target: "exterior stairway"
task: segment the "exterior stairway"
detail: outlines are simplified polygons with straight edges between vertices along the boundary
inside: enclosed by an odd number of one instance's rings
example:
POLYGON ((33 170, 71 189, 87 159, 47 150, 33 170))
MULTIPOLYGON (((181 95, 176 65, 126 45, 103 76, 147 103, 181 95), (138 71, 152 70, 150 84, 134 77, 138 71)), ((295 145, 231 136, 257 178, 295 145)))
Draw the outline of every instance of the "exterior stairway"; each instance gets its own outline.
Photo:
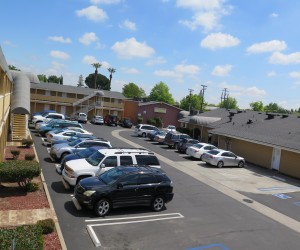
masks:
POLYGON ((27 118, 25 114, 13 114, 11 115, 12 123, 12 138, 11 136, 12 141, 22 141, 22 139, 26 139, 27 137, 27 118))

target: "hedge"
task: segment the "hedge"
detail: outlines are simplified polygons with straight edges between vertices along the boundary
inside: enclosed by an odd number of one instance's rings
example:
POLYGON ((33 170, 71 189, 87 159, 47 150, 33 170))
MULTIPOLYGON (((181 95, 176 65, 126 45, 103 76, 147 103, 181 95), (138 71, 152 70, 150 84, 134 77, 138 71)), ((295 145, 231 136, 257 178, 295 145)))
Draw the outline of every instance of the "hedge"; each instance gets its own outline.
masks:
POLYGON ((25 161, 11 160, 13 161, 2 162, 0 165, 0 183, 2 182, 17 183, 21 187, 26 188, 26 185, 31 182, 34 177, 36 177, 40 176, 41 170, 40 164, 38 162, 34 161, 25 161))

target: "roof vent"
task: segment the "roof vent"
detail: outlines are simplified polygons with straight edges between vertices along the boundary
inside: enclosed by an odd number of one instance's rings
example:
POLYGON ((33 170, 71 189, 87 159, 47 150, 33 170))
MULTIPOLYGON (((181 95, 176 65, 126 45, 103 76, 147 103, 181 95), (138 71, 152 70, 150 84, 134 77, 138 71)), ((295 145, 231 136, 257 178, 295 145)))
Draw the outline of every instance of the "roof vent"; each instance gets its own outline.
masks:
POLYGON ((287 114, 282 114, 282 118, 286 118, 290 115, 287 114))
POLYGON ((237 110, 237 113, 242 113, 244 111, 242 110, 237 110))
POLYGON ((248 119, 247 124, 252 124, 253 122, 253 120, 252 119, 248 119))
POLYGON ((274 113, 270 113, 266 112, 267 118, 268 119, 272 119, 276 116, 275 115, 274 113))
POLYGON ((230 111, 229 114, 230 118, 231 117, 235 115, 235 112, 230 111))

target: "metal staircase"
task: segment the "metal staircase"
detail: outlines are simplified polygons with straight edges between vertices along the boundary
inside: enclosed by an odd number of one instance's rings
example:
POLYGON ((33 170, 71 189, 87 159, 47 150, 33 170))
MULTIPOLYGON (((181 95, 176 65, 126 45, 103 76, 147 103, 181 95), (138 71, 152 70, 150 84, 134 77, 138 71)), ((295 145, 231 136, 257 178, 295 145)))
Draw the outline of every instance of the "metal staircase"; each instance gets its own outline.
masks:
POLYGON ((95 96, 104 96, 104 93, 101 91, 94 91, 94 92, 87 96, 86 96, 83 98, 73 103, 73 107, 76 106, 77 106, 85 101, 86 101, 94 97, 95 96))

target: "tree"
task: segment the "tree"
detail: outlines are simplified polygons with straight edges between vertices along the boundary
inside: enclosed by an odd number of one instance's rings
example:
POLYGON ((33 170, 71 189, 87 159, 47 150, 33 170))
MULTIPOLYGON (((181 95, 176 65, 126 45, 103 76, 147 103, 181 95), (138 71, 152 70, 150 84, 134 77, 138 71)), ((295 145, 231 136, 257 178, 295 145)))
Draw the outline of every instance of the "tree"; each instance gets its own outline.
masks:
POLYGON ((12 70, 21 71, 21 70, 17 68, 13 65, 8 65, 9 70, 12 70))
POLYGON ((180 103, 179 107, 187 111, 189 111, 191 106, 192 111, 193 110, 200 110, 201 107, 202 97, 196 94, 192 95, 188 95, 181 100, 180 99, 180 103))
POLYGON ((83 81, 83 77, 84 76, 80 75, 78 81, 77 87, 83 87, 84 86, 83 81))
POLYGON ((221 103, 219 105, 220 108, 233 109, 238 109, 237 102, 235 98, 229 97, 226 99, 221 103))
POLYGON ((61 78, 54 75, 50 75, 48 78, 48 82, 53 83, 61 84, 60 83, 61 80, 59 79, 61 78))
POLYGON ((141 88, 137 86, 137 85, 133 83, 128 83, 130 84, 125 84, 122 89, 122 93, 125 97, 130 98, 141 98, 146 97, 145 91, 141 88))
POLYGON ((37 76, 41 83, 42 82, 48 82, 48 80, 46 76, 47 75, 41 74, 39 75, 37 75, 37 76))
POLYGON ((267 105, 266 105, 264 109, 265 109, 265 111, 273 112, 278 113, 288 113, 288 111, 282 107, 280 106, 276 103, 271 103, 267 105))
POLYGON ((264 106, 262 102, 263 101, 258 101, 250 103, 250 106, 253 111, 264 111, 264 106))
POLYGON ((110 85, 111 87, 112 74, 116 72, 116 69, 112 68, 108 68, 109 73, 110 71, 110 75, 109 82, 110 80, 110 85))
POLYGON ((99 87, 97 83, 98 71, 98 67, 99 69, 102 65, 103 64, 96 62, 98 63, 93 63, 92 65, 95 69, 94 84, 94 89, 98 89, 96 88, 99 87))
POLYGON ((63 76, 61 75, 60 77, 59 84, 62 85, 63 85, 63 76))
POLYGON ((149 100, 154 101, 159 101, 164 102, 170 104, 174 104, 175 102, 173 98, 171 93, 169 92, 169 88, 165 83, 161 82, 160 82, 156 84, 152 89, 149 96, 149 100))
POLYGON ((90 74, 86 77, 85 82, 85 84, 90 88, 95 88, 95 79, 96 81, 96 89, 109 90, 110 90, 110 88, 109 79, 105 76, 101 74, 98 74, 97 79, 97 81, 95 78, 96 74, 90 74))

